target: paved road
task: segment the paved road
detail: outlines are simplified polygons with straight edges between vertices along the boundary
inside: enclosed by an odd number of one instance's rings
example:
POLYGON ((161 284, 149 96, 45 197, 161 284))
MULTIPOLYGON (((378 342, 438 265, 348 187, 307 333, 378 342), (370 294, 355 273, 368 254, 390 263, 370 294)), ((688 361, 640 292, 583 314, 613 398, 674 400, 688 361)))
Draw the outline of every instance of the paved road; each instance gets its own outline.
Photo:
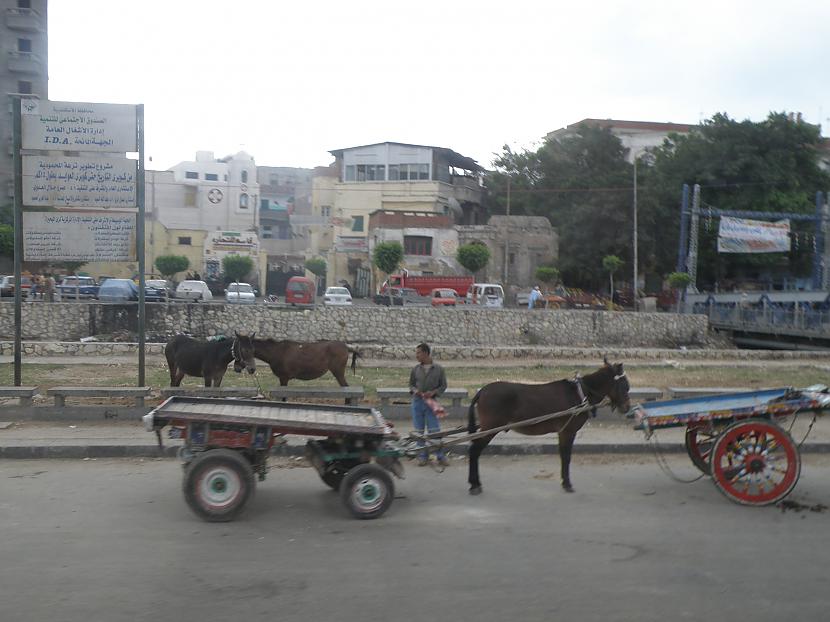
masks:
MULTIPOLYGON (((377 522, 348 519, 336 496, 307 468, 291 468, 291 460, 270 474, 244 518, 228 525, 199 522, 186 507, 180 493, 180 469, 176 461, 0 461, 0 598, 3 621, 239 620, 370 620, 448 619, 477 621, 594 620, 827 620, 830 595, 826 587, 830 547, 830 514, 737 506, 724 499, 707 480, 686 486, 667 479, 652 461, 577 457, 573 471, 576 494, 560 492, 555 457, 489 458, 481 466, 485 493, 475 498, 466 495, 464 462, 458 460, 445 474, 411 468, 390 511, 377 522)), ((794 498, 808 504, 830 501, 830 459, 810 457, 794 498)), ((692 473, 685 459, 672 464, 685 475, 692 473)))

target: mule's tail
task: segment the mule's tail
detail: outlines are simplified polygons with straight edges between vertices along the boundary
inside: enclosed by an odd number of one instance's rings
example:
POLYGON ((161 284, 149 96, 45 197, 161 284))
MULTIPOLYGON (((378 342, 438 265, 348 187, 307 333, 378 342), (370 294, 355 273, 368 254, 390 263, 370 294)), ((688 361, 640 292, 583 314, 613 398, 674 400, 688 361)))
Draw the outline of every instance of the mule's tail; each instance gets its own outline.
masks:
POLYGON ((468 411, 468 433, 473 434, 478 430, 478 426, 476 420, 475 410, 475 406, 478 400, 480 395, 480 390, 472 399, 468 411))
POLYGON ((359 350, 352 348, 348 348, 348 351, 352 353, 352 360, 351 367, 353 375, 356 375, 356 360, 362 356, 359 350))

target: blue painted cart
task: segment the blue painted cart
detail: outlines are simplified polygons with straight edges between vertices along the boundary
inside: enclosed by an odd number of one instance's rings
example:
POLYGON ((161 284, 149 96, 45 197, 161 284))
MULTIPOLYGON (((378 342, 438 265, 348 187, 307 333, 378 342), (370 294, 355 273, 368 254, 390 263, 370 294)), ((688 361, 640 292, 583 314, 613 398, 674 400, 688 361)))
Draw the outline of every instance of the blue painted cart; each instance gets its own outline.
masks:
POLYGON ((731 500, 746 505, 766 505, 776 503, 788 495, 796 485, 800 474, 800 453, 790 434, 777 423, 777 419, 805 412, 820 413, 830 408, 830 392, 823 385, 804 389, 780 388, 646 403, 635 406, 632 415, 648 439, 655 429, 686 427, 685 445, 693 464, 705 474, 711 476, 718 489, 731 500))

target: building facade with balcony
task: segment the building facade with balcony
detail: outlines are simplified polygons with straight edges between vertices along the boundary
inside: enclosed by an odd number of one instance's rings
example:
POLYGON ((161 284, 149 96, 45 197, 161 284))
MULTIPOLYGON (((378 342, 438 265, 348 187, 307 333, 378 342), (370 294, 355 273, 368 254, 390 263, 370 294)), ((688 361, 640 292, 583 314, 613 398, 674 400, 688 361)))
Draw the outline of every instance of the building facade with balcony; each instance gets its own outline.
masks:
POLYGON ((48 57, 47 0, 0 0, 0 9, 3 15, 0 24, 0 49, 2 53, 0 64, 0 91, 4 99, 0 119, 0 205, 11 205, 13 201, 13 131, 12 100, 15 95, 48 99, 48 57))
MULTIPOLYGON (((323 220, 309 253, 325 257, 327 261, 327 280, 330 285, 344 280, 355 284, 371 267, 371 249, 373 232, 370 220, 373 214, 378 214, 372 222, 384 225, 378 237, 398 236, 390 232, 401 227, 388 227, 389 214, 396 212, 409 214, 408 218, 443 217, 443 227, 452 238, 455 224, 475 224, 483 220, 481 174, 484 170, 473 160, 447 148, 391 142, 387 142, 330 151, 336 160, 325 175, 321 172, 313 177, 312 214, 323 220)), ((455 266, 441 264, 445 270, 454 270, 455 266)), ((434 232, 441 227, 424 227, 434 232)), ((412 262, 421 261, 413 255, 412 262)))

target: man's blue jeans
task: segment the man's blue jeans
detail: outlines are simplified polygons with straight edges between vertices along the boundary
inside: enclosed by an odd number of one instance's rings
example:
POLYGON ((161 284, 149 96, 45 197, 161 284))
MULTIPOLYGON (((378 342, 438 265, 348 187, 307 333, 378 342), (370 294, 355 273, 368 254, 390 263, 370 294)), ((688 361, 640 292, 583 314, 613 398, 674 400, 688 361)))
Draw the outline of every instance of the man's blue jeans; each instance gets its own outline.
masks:
MULTIPOLYGON (((425 429, 429 433, 440 432, 440 426, 437 418, 433 412, 427 405, 425 401, 419 397, 413 397, 411 408, 413 425, 415 431, 422 434, 425 429)), ((439 460, 445 457, 444 451, 439 451, 435 454, 439 460)), ((425 451, 419 454, 419 458, 427 459, 427 452, 425 451)), ((418 446, 423 447, 424 443, 419 441, 418 446)))

